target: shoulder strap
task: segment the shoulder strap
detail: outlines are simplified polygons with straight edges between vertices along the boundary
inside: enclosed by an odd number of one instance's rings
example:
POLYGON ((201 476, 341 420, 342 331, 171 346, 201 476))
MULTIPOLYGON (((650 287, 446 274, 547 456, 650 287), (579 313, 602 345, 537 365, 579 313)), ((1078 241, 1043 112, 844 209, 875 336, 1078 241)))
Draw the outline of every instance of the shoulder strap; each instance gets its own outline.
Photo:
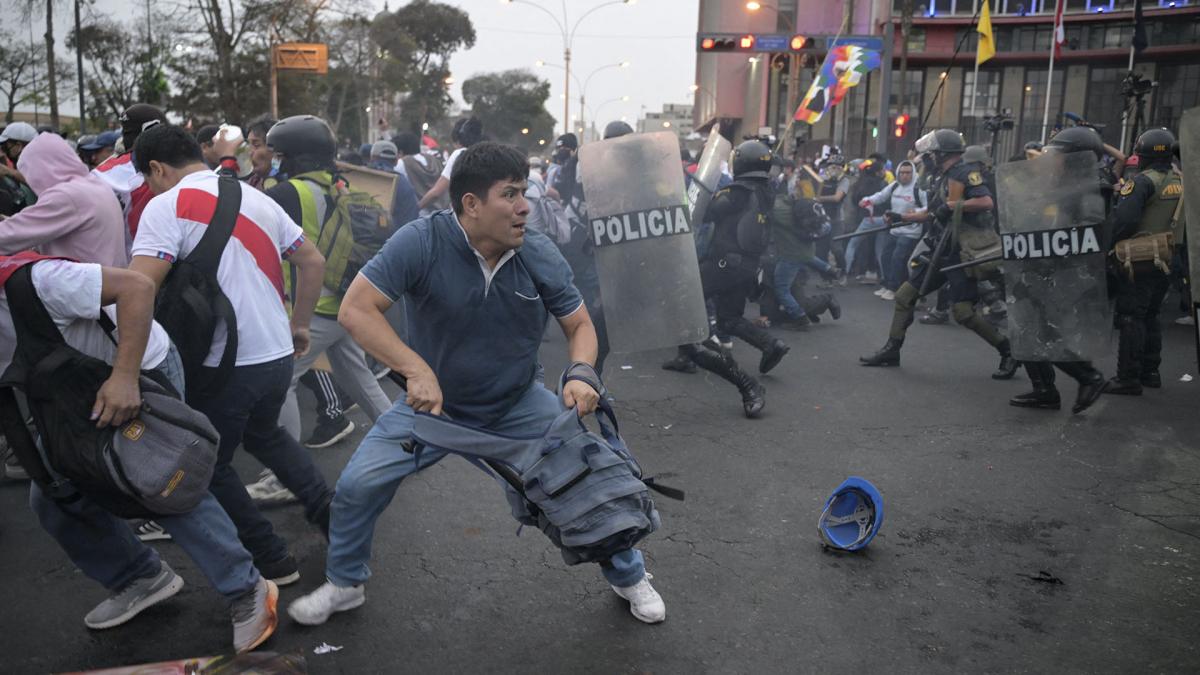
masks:
POLYGON ((187 260, 201 269, 205 274, 215 278, 222 252, 227 244, 236 223, 242 198, 241 185, 236 179, 222 175, 219 179, 219 186, 217 202, 212 219, 196 248, 187 256, 187 260))
POLYGON ((32 265, 26 265, 11 275, 6 283, 5 288, 16 334, 18 351, 24 362, 28 367, 44 358, 60 346, 66 343, 61 333, 38 296, 32 281, 32 265))

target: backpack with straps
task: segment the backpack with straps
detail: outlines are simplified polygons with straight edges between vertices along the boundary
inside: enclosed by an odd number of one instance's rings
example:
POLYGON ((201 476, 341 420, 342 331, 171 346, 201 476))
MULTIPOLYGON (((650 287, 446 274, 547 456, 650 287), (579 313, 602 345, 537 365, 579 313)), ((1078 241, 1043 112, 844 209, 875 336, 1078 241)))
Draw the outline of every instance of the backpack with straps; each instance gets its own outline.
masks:
POLYGON ((164 328, 175 345, 183 362, 188 398, 198 394, 217 391, 225 384, 234 367, 238 348, 237 318, 232 305, 217 282, 217 272, 223 252, 233 231, 240 210, 242 186, 236 179, 222 175, 219 180, 218 198, 212 219, 195 249, 184 258, 173 264, 157 295, 154 318, 164 328), (217 326, 223 320, 226 328, 226 341, 216 372, 202 367, 211 349, 217 326))
POLYGON ((319 235, 314 243, 325 259, 323 286, 340 296, 344 294, 362 267, 371 259, 398 228, 386 210, 369 193, 354 189, 342 178, 323 170, 305 173, 289 180, 298 195, 305 221, 310 213, 319 227, 319 235), (332 198, 332 209, 325 203, 318 203, 318 196, 332 198))
MULTIPOLYGON (((71 502, 82 493, 112 514, 129 519, 181 514, 192 510, 207 493, 216 461, 219 436, 207 418, 181 401, 169 382, 157 372, 143 371, 138 384, 144 402, 137 416, 118 427, 97 428, 90 416, 98 391, 111 375, 112 366, 69 346, 41 301, 32 282, 32 264, 26 264, 10 276, 4 286, 18 340, 13 363, 0 383, 0 425, 22 464, 50 499, 71 502), (17 406, 13 388, 23 390, 46 454, 39 453, 17 406)), ((114 324, 102 310, 98 322, 113 341, 114 324)))

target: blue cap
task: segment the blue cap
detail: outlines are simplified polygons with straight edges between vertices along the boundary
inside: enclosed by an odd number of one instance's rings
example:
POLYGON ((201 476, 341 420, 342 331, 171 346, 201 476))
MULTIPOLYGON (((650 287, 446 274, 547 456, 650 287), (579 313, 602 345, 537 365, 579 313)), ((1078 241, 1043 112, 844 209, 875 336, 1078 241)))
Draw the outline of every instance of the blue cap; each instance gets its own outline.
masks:
POLYGON ((830 547, 848 551, 861 550, 875 537, 883 522, 883 502, 881 494, 868 480, 851 475, 828 498, 818 523, 818 529, 823 542, 830 547))
POLYGON ((93 141, 87 144, 80 146, 80 149, 87 151, 93 151, 108 147, 114 147, 120 136, 118 132, 109 130, 97 135, 93 141))

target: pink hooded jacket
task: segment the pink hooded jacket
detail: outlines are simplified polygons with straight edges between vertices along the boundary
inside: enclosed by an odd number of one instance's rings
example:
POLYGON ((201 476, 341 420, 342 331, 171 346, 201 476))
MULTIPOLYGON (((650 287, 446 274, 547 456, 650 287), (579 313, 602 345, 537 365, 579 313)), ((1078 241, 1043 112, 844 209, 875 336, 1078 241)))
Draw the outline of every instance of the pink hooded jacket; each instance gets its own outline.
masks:
POLYGON ((56 134, 42 133, 30 142, 20 156, 17 167, 37 196, 37 202, 14 215, 0 221, 0 254, 8 255, 34 248, 46 255, 62 256, 113 267, 126 268, 129 262, 122 209, 111 189, 103 180, 92 175, 68 144, 56 134))

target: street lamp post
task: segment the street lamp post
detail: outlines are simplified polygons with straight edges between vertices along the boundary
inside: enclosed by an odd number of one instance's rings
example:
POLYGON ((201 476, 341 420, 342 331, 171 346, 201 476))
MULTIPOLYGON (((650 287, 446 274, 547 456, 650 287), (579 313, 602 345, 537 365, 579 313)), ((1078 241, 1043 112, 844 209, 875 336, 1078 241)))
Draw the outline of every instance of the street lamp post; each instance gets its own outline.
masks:
POLYGON ((562 0, 562 20, 552 12, 544 7, 528 0, 501 0, 502 4, 520 4, 536 8, 551 17, 560 31, 563 43, 564 67, 566 73, 564 77, 564 102, 563 123, 564 133, 570 133, 569 104, 570 99, 571 51, 576 31, 583 20, 593 13, 604 7, 621 4, 630 5, 636 0, 612 0, 596 6, 587 11, 577 19, 568 31, 567 27, 568 21, 566 0, 562 0))

